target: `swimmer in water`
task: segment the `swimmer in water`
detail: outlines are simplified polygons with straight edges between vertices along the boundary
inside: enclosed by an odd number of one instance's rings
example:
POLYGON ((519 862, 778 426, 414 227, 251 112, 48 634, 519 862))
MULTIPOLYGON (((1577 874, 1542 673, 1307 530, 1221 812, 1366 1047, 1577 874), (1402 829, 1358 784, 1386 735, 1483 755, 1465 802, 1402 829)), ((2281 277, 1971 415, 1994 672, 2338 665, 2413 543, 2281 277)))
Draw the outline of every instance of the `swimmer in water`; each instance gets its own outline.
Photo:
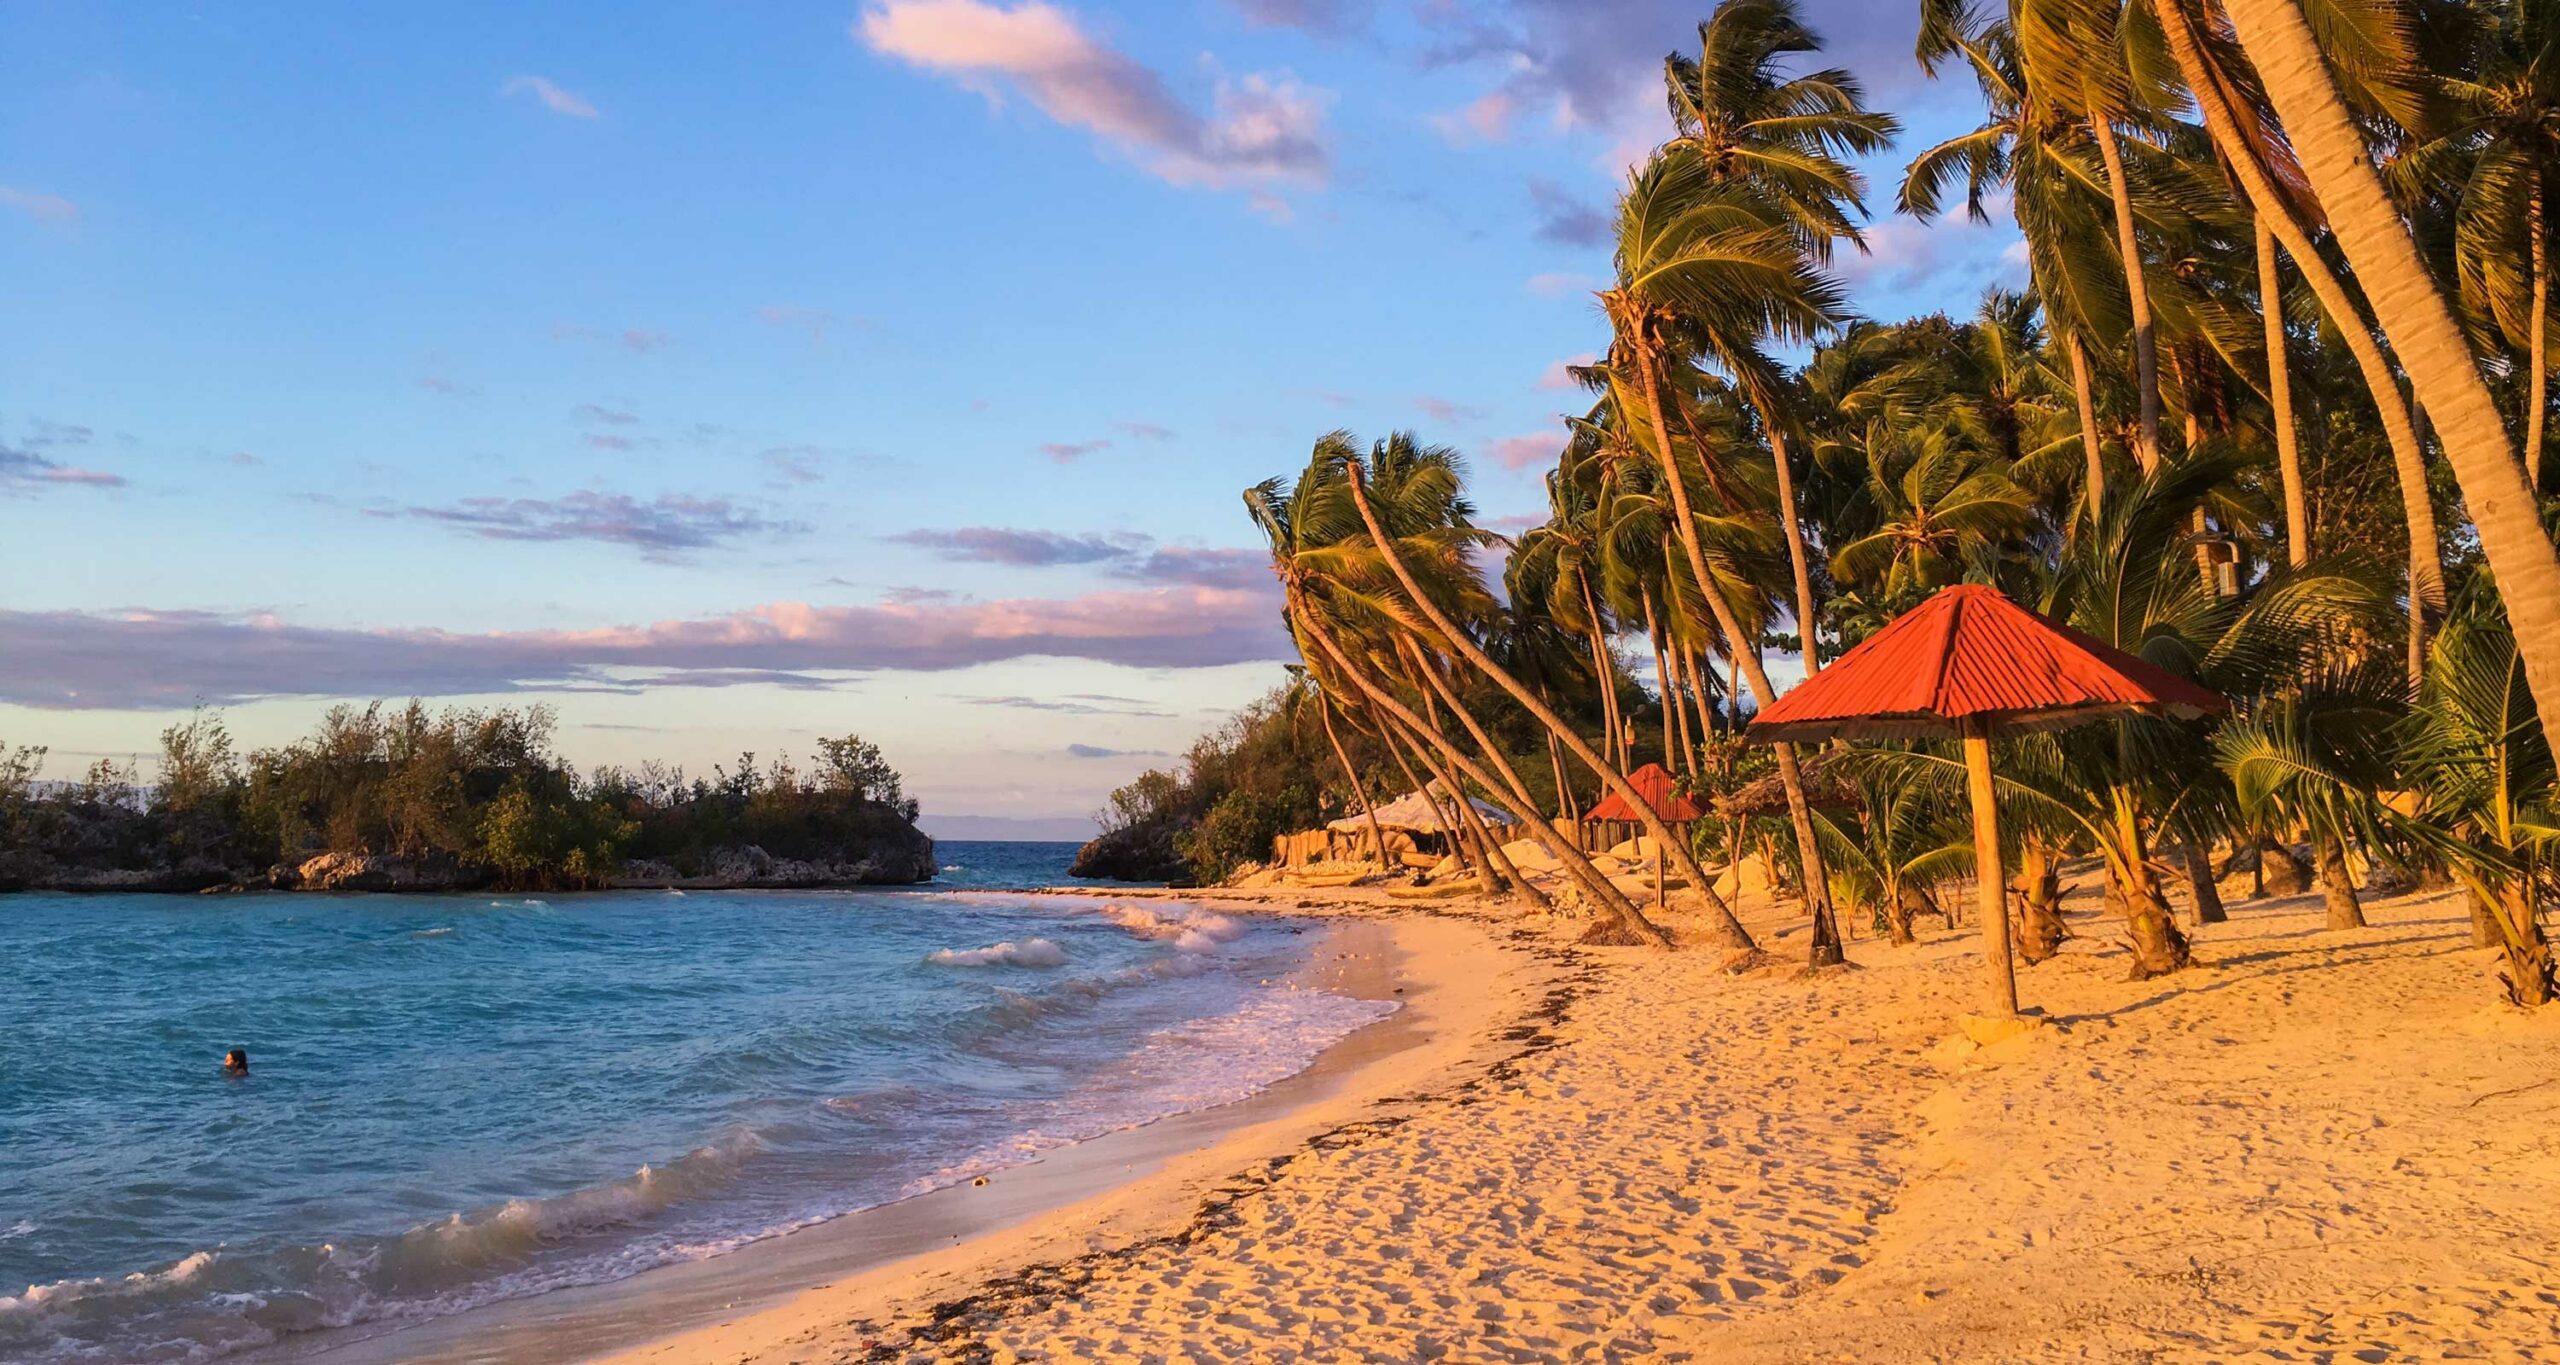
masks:
POLYGON ((249 1060, 245 1049, 233 1048, 227 1052, 223 1060, 223 1069, 227 1077, 233 1079, 246 1078, 249 1074, 249 1060))

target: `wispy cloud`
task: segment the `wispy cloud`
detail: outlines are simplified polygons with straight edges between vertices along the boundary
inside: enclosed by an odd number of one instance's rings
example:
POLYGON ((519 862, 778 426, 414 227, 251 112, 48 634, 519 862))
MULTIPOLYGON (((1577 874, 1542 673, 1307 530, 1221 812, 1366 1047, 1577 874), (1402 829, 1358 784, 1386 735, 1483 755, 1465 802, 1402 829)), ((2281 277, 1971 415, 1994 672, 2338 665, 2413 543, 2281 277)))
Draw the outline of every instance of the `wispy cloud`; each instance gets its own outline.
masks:
POLYGON ((775 304, 759 307, 756 311, 756 318, 767 325, 788 329, 805 331, 813 344, 823 342, 830 331, 844 325, 863 326, 860 319, 849 320, 830 310, 794 304, 775 304))
POLYGON ((0 610, 0 701, 54 709, 160 709, 279 696, 354 697, 736 685, 753 679, 745 670, 810 679, 893 670, 938 671, 1025 657, 1070 657, 1143 668, 1211 667, 1292 657, 1268 595, 1199 588, 1173 588, 943 606, 770 604, 718 616, 584 630, 464 633, 435 630, 362 630, 296 626, 276 619, 191 611, 55 612, 0 610))
POLYGON ((587 100, 564 89, 549 79, 536 75, 519 75, 508 81, 502 88, 501 93, 508 96, 528 94, 552 112, 570 117, 592 120, 601 117, 597 108, 587 100))
POLYGON ((1009 89, 1057 123, 1086 130, 1170 184, 1256 190, 1266 212, 1278 206, 1269 194, 1276 186, 1322 186, 1331 168, 1325 115, 1332 94, 1300 85, 1284 72, 1218 78, 1207 110, 1184 101, 1157 72, 1090 34, 1069 10, 1038 0, 1007 4, 978 0, 872 0, 852 29, 856 38, 874 51, 956 80, 994 100, 1009 89))
POLYGON ((1414 406, 1432 420, 1446 424, 1463 425, 1480 420, 1487 415, 1484 409, 1438 397, 1425 395, 1415 398, 1414 406))
POLYGON ((1539 297, 1556 298, 1590 293, 1599 289, 1604 282, 1595 277, 1571 272, 1548 272, 1531 276, 1524 284, 1526 291, 1539 297))
POLYGON ((1146 546, 1148 538, 1129 533, 1075 535, 1050 531, 984 527, 943 530, 914 530, 887 537, 894 542, 935 550, 943 558, 954 561, 1002 564, 1020 567, 1046 567, 1087 564, 1126 559, 1146 546))
POLYGON ((442 506, 413 506, 378 510, 372 514, 429 520, 484 539, 539 542, 583 540, 628 546, 655 560, 669 560, 689 551, 710 548, 748 537, 797 533, 806 527, 738 507, 726 499, 665 494, 645 502, 624 494, 578 491, 553 499, 477 497, 442 506))
POLYGON ((65 464, 29 449, 0 446, 0 495, 26 495, 61 486, 122 487, 128 482, 123 476, 104 471, 65 464))
POLYGON ((475 391, 444 375, 431 374, 422 376, 417 381, 419 387, 429 392, 443 396, 461 396, 475 391))
POLYGON ((1293 28, 1321 36, 1340 37, 1357 31, 1366 24, 1374 8, 1374 0, 1229 0, 1231 7, 1250 23, 1258 26, 1293 28))
POLYGON ((1546 431, 1512 436, 1491 441, 1486 447, 1486 455, 1503 468, 1516 470, 1535 467, 1553 462, 1565 444, 1565 434, 1555 431, 1546 431))
POLYGON ((0 184, 0 207, 14 211, 42 225, 67 231, 77 227, 82 219, 82 211, 74 201, 59 195, 0 184))
POLYGON ((1531 176, 1525 183, 1535 221, 1534 234, 1542 242, 1573 247, 1595 247, 1608 244, 1615 230, 1614 219, 1606 207, 1579 198, 1554 181, 1531 176))
POLYGON ((1172 430, 1156 423, 1140 421, 1116 423, 1116 429, 1130 438, 1153 441, 1169 441, 1175 439, 1177 434, 1172 430))
POLYGON ((824 481, 827 476, 818 453, 813 447, 779 447, 762 452, 759 458, 779 481, 795 484, 810 484, 824 481))
POLYGON ((977 705, 1075 715, 1106 715, 1136 717, 1165 717, 1174 713, 1158 709, 1138 699, 1099 694, 1068 694, 1055 698, 1037 698, 1021 696, 970 697, 961 699, 977 705))
POLYGON ((1161 544, 1149 535, 1132 532, 1070 534, 1046 530, 985 527, 914 531, 887 537, 894 542, 932 549, 948 560, 1025 567, 1098 566, 1112 576, 1146 584, 1179 585, 1250 591, 1270 588, 1269 558, 1263 551, 1161 544))
POLYGON ((1059 464, 1071 463, 1084 456, 1101 452, 1112 448, 1113 443, 1108 437, 1076 442, 1054 442, 1042 444, 1039 448, 1040 452, 1059 464))
POLYGON ((637 414, 588 402, 574 409, 574 416, 587 422, 614 426, 628 426, 637 424, 640 420, 637 414))
POLYGON ((1106 759, 1126 757, 1168 757, 1164 750, 1126 750, 1109 748, 1081 743, 1069 743, 1064 751, 1070 756, 1081 759, 1106 759))

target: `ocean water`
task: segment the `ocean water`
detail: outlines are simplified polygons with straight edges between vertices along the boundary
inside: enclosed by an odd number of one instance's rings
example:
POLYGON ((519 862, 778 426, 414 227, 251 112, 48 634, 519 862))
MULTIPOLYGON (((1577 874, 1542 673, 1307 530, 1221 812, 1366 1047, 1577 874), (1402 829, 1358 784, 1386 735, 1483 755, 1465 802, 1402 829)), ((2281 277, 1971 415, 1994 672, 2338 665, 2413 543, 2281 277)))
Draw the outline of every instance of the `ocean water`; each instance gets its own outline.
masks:
MULTIPOLYGON (((429 1316, 721 1253, 753 1240, 1029 1160, 1048 1147, 1246 1096, 1302 1068, 1326 1046, 1394 1008, 1289 984, 1318 935, 1301 922, 1231 919, 1176 904, 1125 905, 984 891, 952 895, 882 892, 407 897, 10 895, 0 907, 0 1360, 175 1360, 241 1353, 317 1327, 429 1316), (230 1046, 249 1049, 253 1074, 233 1082, 217 1066, 230 1046)), ((944 860, 967 866, 973 850, 946 844, 944 860)))

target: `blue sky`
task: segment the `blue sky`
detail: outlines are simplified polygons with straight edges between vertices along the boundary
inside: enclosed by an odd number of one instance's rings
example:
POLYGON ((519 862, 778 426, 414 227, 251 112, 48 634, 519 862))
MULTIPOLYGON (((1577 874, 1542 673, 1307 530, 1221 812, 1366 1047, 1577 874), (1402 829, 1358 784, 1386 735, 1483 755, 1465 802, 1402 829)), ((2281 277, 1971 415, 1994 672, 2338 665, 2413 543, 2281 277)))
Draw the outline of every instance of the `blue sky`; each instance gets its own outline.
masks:
MULTIPOLYGON (((1702 6, 1635 0, 1168 0, 1163 4, 908 0, 813 4, 90 5, 22 0, 0 14, 0 662, 0 740, 53 745, 52 775, 139 751, 194 700, 220 704, 246 742, 281 742, 339 698, 416 695, 556 705, 564 750, 582 764, 662 756, 693 766, 854 730, 881 742, 933 813, 1070 818, 1281 677, 1272 599, 1236 494, 1265 475, 1293 473, 1323 430, 1414 427, 1475 457, 1477 501, 1496 523, 1534 513, 1566 392, 1555 367, 1600 348, 1598 224, 1627 160, 1660 136, 1659 57, 1693 42, 1702 6)), ((1857 306, 1875 316, 1969 307, 1985 283, 2018 281, 2007 230, 1879 221, 1873 258, 1846 263, 1857 306)), ((1928 85, 1909 58, 1914 7, 1820 0, 1808 16, 1910 131, 1874 173, 1880 211, 1908 154, 1978 118, 1969 85, 1928 85)))

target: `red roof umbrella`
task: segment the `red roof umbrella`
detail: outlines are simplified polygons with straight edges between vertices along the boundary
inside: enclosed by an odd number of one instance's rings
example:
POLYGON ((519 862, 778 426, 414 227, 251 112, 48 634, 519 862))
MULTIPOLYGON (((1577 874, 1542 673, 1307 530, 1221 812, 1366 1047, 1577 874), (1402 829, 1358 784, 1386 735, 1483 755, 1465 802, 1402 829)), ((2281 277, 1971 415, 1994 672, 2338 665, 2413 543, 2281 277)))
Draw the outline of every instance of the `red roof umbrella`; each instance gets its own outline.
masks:
POLYGON ((1969 584, 1943 589, 1761 712, 1748 731, 1754 741, 1962 736, 1969 779, 1986 952, 1992 976, 1993 1002, 2004 1016, 2017 1013, 1988 742, 1990 736, 2068 727, 2135 712, 2192 718, 2228 709, 2221 696, 2051 619, 2019 607, 1988 586, 1969 584))
MULTIPOLYGON (((1689 798, 1676 792, 1674 776, 1657 763, 1649 763, 1626 775, 1629 783, 1657 817, 1668 824, 1700 819, 1705 813, 1689 798)), ((1640 822, 1644 816, 1618 795, 1612 792, 1587 812, 1583 818, 1586 822, 1607 821, 1640 822)))
MULTIPOLYGON (((1690 821, 1702 818, 1703 810, 1687 797, 1676 792, 1674 777, 1658 763, 1648 763, 1627 775, 1628 783, 1658 818, 1666 824, 1690 821)), ((1642 821, 1643 815, 1616 793, 1611 793, 1588 811, 1583 818, 1585 822, 1612 821, 1642 821)), ((1663 855, 1658 849, 1654 858, 1657 905, 1662 905, 1664 896, 1663 855)))

